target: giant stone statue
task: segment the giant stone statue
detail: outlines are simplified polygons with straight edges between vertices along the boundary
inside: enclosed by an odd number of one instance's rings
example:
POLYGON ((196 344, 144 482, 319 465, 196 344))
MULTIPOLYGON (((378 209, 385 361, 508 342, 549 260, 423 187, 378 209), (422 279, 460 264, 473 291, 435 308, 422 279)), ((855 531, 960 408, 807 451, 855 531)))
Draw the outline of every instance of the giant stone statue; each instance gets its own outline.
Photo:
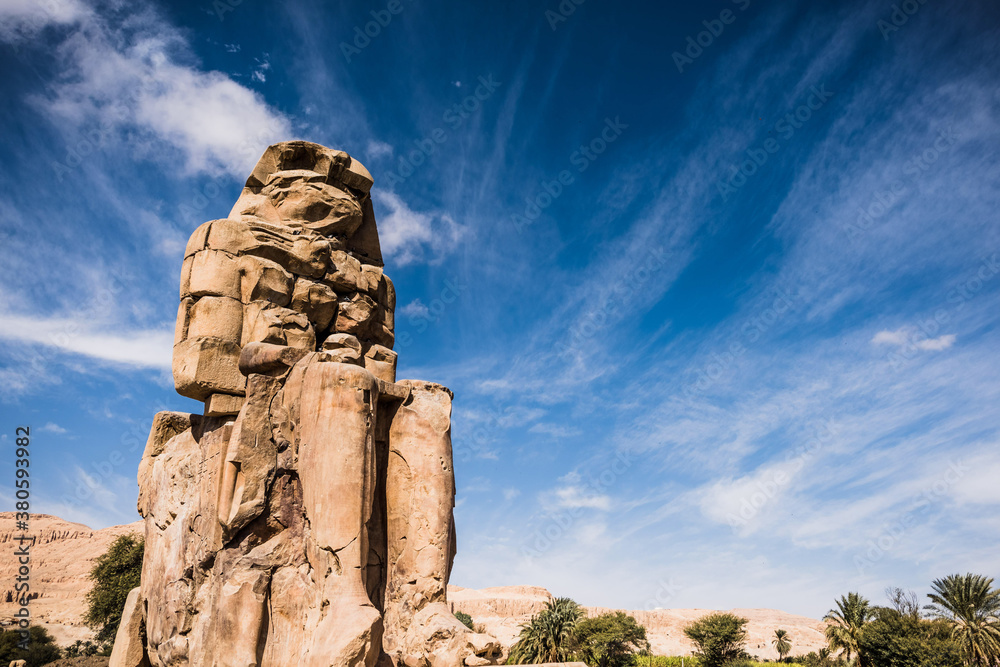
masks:
POLYGON ((453 512, 455 490, 450 437, 451 391, 437 384, 395 378, 393 283, 384 275, 367 170, 346 153, 295 140, 267 148, 228 217, 199 226, 188 243, 182 268, 173 367, 177 392, 205 403, 204 415, 157 413, 139 469, 139 511, 146 521, 145 555, 141 586, 130 594, 111 660, 111 666, 278 667, 456 667, 495 664, 501 649, 491 637, 468 630, 449 611, 445 593, 456 548, 453 512))

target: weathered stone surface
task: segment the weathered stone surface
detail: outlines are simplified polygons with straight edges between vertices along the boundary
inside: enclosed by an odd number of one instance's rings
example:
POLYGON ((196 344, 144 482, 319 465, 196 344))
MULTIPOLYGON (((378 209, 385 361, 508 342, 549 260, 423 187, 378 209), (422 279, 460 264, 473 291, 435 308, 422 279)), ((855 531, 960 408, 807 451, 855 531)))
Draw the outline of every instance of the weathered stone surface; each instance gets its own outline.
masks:
POLYGON ((247 188, 258 193, 268 181, 271 174, 281 171, 304 169, 320 174, 331 184, 341 184, 367 194, 372 186, 373 180, 367 169, 343 151, 335 151, 311 142, 299 141, 290 141, 270 146, 258 162, 247 182, 247 188))
POLYGON ((244 309, 242 303, 236 299, 225 297, 213 297, 207 296, 194 301, 188 314, 187 338, 191 339, 204 338, 215 338, 236 342, 240 341, 242 333, 244 309))
POLYGON ((173 359, 173 373, 176 389, 181 395, 203 401, 214 393, 244 394, 245 389, 245 377, 239 372, 238 364, 240 349, 239 345, 231 341, 214 338, 189 338, 174 346, 173 359))
POLYGON ((195 297, 208 296, 226 297, 240 300, 240 277, 236 257, 224 251, 207 249, 200 251, 184 261, 187 275, 182 270, 181 297, 191 296, 195 297))
POLYGON ((245 402, 245 397, 239 396, 215 393, 209 396, 205 403, 205 410, 204 415, 207 417, 215 417, 238 414, 245 402))
POLYGON ((389 383, 394 383, 396 378, 397 354, 390 349, 380 345, 372 345, 365 351, 364 358, 364 365, 367 370, 377 378, 389 383))
MULTIPOLYGON (((252 230, 254 226, 264 226, 263 221, 247 222, 231 219, 212 220, 207 234, 205 248, 224 251, 234 255, 242 254, 254 241, 252 230)), ((275 229, 281 229, 276 224, 275 229)))
POLYGON ((265 195, 255 192, 248 188, 244 189, 230 213, 228 219, 239 220, 245 215, 253 220, 262 220, 276 224, 280 224, 280 217, 271 200, 265 195))
POLYGON ((355 233, 347 241, 347 249, 354 255, 363 259, 365 263, 382 266, 383 262, 372 203, 370 198, 366 198, 363 204, 363 220, 361 225, 355 233))
POLYGON ((258 301, 247 305, 245 312, 245 319, 242 342, 244 346, 254 342, 281 344, 310 351, 316 349, 316 338, 315 331, 306 315, 291 309, 278 306, 269 302, 258 301))
POLYGON ((355 336, 343 333, 336 333, 331 335, 323 342, 322 351, 323 359, 327 361, 334 361, 359 365, 364 365, 363 358, 363 353, 361 344, 355 336))
POLYGON ((149 667, 150 663, 145 651, 145 635, 141 593, 141 588, 135 588, 128 594, 110 658, 109 667, 149 667))
POLYGON ((277 262, 293 274, 310 277, 321 277, 328 271, 330 264, 331 244, 325 237, 314 233, 301 233, 297 230, 277 228, 261 224, 250 224, 249 240, 240 252, 277 262))
POLYGON ((415 380, 397 383, 410 389, 409 397, 396 411, 389 432, 389 455, 386 486, 389 570, 386 603, 384 648, 395 664, 418 665, 424 660, 443 665, 481 664, 477 658, 489 662, 499 657, 501 648, 493 639, 470 631, 456 619, 447 606, 446 589, 455 553, 455 534, 453 514, 455 492, 450 431, 452 392, 439 385, 415 380))
POLYGON ((362 266, 362 281, 361 290, 368 294, 378 303, 383 301, 380 297, 380 289, 384 275, 382 268, 364 263, 362 266))
POLYGON ((278 376, 285 376, 297 362, 310 353, 305 349, 267 343, 252 342, 246 345, 242 350, 239 362, 239 368, 244 375, 259 374, 278 376))
POLYGON ((175 333, 174 344, 176 345, 187 338, 189 319, 189 312, 194 302, 193 298, 190 297, 182 299, 178 309, 177 318, 175 328, 175 333))
POLYGON ((394 312, 396 305, 396 294, 394 286, 388 276, 383 275, 381 284, 379 301, 382 305, 383 324, 390 334, 394 331, 394 312))
POLYGON ((205 248, 207 245, 207 240, 212 221, 209 221, 199 226, 192 234, 186 246, 185 253, 185 258, 191 256, 205 248))
POLYGON ((348 333, 363 339, 369 333, 370 327, 378 312, 376 303, 366 294, 356 293, 340 302, 335 329, 339 333, 348 333))
POLYGON ((161 453, 164 445, 167 441, 192 427, 192 415, 187 413, 166 411, 155 414, 143 456, 155 457, 161 453))
POLYGON ((329 286, 300 277, 295 283, 291 304, 291 309, 306 315, 316 331, 321 332, 326 331, 337 312, 338 302, 336 293, 329 286))
POLYGON ((339 294, 348 294, 361 291, 365 283, 363 276, 362 264, 358 259, 343 251, 332 251, 331 256, 331 271, 325 275, 324 281, 332 286, 339 294))
POLYGON ((325 236, 351 236, 362 223, 362 210, 355 197, 340 189, 325 182, 321 174, 307 170, 290 170, 276 172, 270 176, 261 193, 267 196, 282 221, 300 225, 325 236))
POLYGON ((204 224, 193 235, 183 264, 174 356, 174 380, 179 393, 205 402, 204 416, 163 413, 156 418, 139 470, 139 508, 146 525, 146 552, 139 599, 146 614, 145 638, 122 635, 120 652, 131 655, 138 640, 155 666, 477 667, 495 663, 500 654, 492 637, 471 632, 448 611, 446 591, 455 549, 450 430, 451 394, 441 386, 418 382, 395 383, 397 355, 392 350, 396 290, 384 274, 370 195, 371 175, 347 154, 305 142, 288 142, 267 148, 228 218, 204 224))
POLYGON ((240 293, 242 302, 246 304, 256 301, 267 301, 279 306, 286 306, 291 302, 294 286, 294 277, 278 263, 258 257, 248 256, 241 257, 239 266, 241 285, 240 293))

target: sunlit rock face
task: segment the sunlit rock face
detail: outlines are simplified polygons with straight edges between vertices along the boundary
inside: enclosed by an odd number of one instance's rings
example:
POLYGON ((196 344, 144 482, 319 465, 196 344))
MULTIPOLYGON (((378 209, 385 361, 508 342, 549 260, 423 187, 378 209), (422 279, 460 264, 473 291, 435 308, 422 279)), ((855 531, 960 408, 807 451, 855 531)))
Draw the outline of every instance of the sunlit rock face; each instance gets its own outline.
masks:
POLYGON ((227 219, 206 222, 191 235, 182 268, 173 367, 177 392, 205 403, 204 414, 158 413, 139 468, 139 511, 145 521, 146 545, 141 587, 130 596, 111 662, 114 667, 143 665, 425 667, 495 664, 501 649, 492 637, 470 631, 450 613, 445 593, 455 552, 454 479, 450 433, 452 392, 438 384, 396 379, 396 354, 393 350, 395 290, 384 272, 370 193, 373 183, 369 172, 348 154, 298 140, 267 148, 227 219))

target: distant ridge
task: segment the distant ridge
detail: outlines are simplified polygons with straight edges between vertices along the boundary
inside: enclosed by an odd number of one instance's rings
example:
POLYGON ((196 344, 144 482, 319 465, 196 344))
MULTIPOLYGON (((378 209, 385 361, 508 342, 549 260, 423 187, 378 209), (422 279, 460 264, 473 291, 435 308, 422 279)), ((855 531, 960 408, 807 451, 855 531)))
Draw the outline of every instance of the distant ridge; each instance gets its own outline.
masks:
MULTIPOLYGON (((55 516, 43 514, 31 514, 29 534, 37 537, 31 552, 31 591, 40 595, 30 602, 33 622, 47 628, 61 645, 68 645, 79 639, 84 640, 92 638, 93 632, 83 624, 81 619, 86 610, 85 594, 90 590, 89 573, 97 557, 104 553, 112 542, 121 535, 131 533, 142 534, 144 529, 141 521, 96 531, 82 524, 69 522, 55 516)), ((18 545, 13 538, 22 534, 16 530, 14 512, 0 512, 0 550, 11 556, 0 559, 0 618, 5 621, 12 618, 18 607, 12 602, 6 602, 9 592, 13 598, 17 563, 12 554, 18 545)))
MULTIPOLYGON (((38 514, 31 517, 31 534, 38 537, 32 551, 31 589, 41 595, 31 603, 33 619, 51 632, 61 646, 92 638, 92 632, 80 621, 86 609, 85 595, 90 589, 89 573, 95 561, 118 536, 130 533, 143 534, 142 521, 95 531, 82 524, 69 522, 51 515, 38 514)), ((450 586, 448 593, 452 611, 464 611, 508 648, 516 639, 520 625, 542 610, 552 594, 544 588, 532 586, 514 586, 487 588, 479 590, 450 586)), ((818 620, 769 609, 737 609, 732 611, 749 619, 749 652, 760 658, 777 658, 770 641, 776 628, 789 630, 793 644, 793 655, 814 651, 826 645, 823 635, 824 623, 818 620)), ((695 609, 672 609, 648 611, 625 611, 647 628, 654 653, 661 655, 684 655, 690 653, 692 646, 682 634, 683 625, 712 611, 695 609)), ((0 620, 10 620, 17 607, 6 601, 8 591, 12 593, 16 574, 16 558, 0 558, 0 620)), ((0 512, 0 550, 14 551, 16 531, 14 512, 0 512)), ((585 607, 590 615, 611 611, 605 608, 585 607)))

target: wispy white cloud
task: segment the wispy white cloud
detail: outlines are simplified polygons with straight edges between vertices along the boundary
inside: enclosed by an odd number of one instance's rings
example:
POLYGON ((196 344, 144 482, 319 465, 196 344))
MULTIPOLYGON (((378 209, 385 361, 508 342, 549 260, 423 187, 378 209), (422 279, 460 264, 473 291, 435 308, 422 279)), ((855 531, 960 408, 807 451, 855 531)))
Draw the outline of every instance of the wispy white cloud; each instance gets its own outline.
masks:
POLYGON ((47 423, 38 430, 51 433, 58 434, 64 434, 69 433, 67 429, 61 427, 54 423, 51 422, 47 423))
POLYGON ((251 80, 261 83, 267 82, 267 74, 272 68, 268 54, 264 54, 263 58, 255 58, 255 66, 252 72, 251 76, 251 80))
POLYGON ((585 489, 577 486, 568 486, 556 490, 555 495, 559 508, 572 509, 587 508, 601 510, 608 510, 611 506, 611 500, 609 496, 601 494, 588 494, 585 489))
POLYGON ((529 428, 529 432, 545 435, 555 438, 564 438, 577 436, 581 433, 580 431, 564 425, 549 423, 537 423, 529 428))
POLYGON ((30 0, 3 0, 0 4, 0 40, 11 42, 35 37, 47 27, 71 25, 91 16, 90 6, 80 0, 48 0, 41 2, 30 0))
POLYGON ((413 301, 400 308, 398 312, 402 315, 413 318, 426 318, 429 314, 429 309, 427 305, 423 303, 419 298, 413 301))
POLYGON ((173 333, 168 331, 105 332, 91 329, 91 325, 71 318, 39 318, 9 314, 4 314, 0 322, 0 339, 44 346, 100 360, 141 368, 170 369, 173 340, 173 333))
POLYGON ((388 143, 376 140, 372 140, 368 142, 366 149, 366 155, 373 159, 378 159, 387 157, 391 157, 394 151, 393 147, 388 143))
MULTIPOLYGON (((886 582, 915 586, 952 564, 987 562, 962 534, 1000 535, 987 509, 999 503, 987 480, 997 475, 993 458, 981 458, 995 443, 997 291, 983 257, 1000 247, 995 211, 1000 203, 997 167, 983 148, 1000 136, 994 71, 964 67, 921 79, 905 51, 852 75, 800 140, 787 146, 756 176, 744 202, 729 209, 703 184, 713 184, 773 126, 730 119, 791 111, 809 86, 838 80, 869 38, 877 12, 869 6, 853 17, 843 13, 796 28, 800 39, 762 60, 757 57, 772 33, 760 26, 707 72, 688 110, 695 148, 657 163, 663 181, 637 183, 658 196, 636 215, 615 210, 614 219, 633 223, 594 253, 585 270, 571 274, 575 290, 561 291, 551 319, 540 322, 534 344, 497 364, 498 376, 473 383, 485 396, 534 401, 554 393, 584 406, 565 416, 568 424, 591 408, 608 427, 585 452, 575 452, 577 468, 598 477, 607 464, 601 450, 629 450, 639 461, 611 490, 595 491, 567 481, 558 484, 569 507, 596 496, 615 528, 587 557, 578 553, 580 518, 564 524, 549 518, 555 537, 534 559, 516 559, 527 540, 513 536, 495 555, 513 582, 537 576, 572 589, 571 579, 543 573, 557 563, 573 563, 575 574, 615 568, 617 585, 635 576, 637 589, 660 574, 646 561, 621 565, 634 552, 670 553, 672 571, 694 580, 683 595, 694 607, 743 599, 819 615, 826 609, 804 605, 801 590, 828 592, 830 600, 852 586, 877 598, 886 582), (716 321, 699 311, 695 328, 670 329, 652 346, 630 337, 651 335, 636 323, 702 253, 705 237, 748 224, 747 210, 774 216, 753 242, 754 250, 781 246, 725 296, 735 307, 716 321), (851 560, 902 518, 908 528, 870 567, 859 569, 851 560), (596 313, 590 335, 579 336, 561 368, 547 352, 567 339, 566 326, 596 313), (653 247, 666 250, 665 268, 637 287, 629 268, 653 247), (899 179, 894 205, 857 229, 858 218, 899 179), (730 580, 721 596, 719 575, 735 565, 742 574, 751 566, 766 586, 730 580), (884 357, 909 349, 949 354, 902 355, 905 366, 884 357), (955 523, 956 507, 969 505, 976 518, 955 523), (775 295, 787 295, 791 306, 774 315, 775 295), (794 586, 781 581, 783 568, 798 573, 794 586), (624 307, 603 313, 602 298, 624 307), (913 160, 929 155, 935 160, 921 167, 913 160), (902 80, 921 82, 912 89, 899 87, 902 80), (638 297, 623 299, 622 283, 638 297), (689 391, 702 374, 710 379, 689 391)), ((926 35, 914 26, 908 36, 936 53, 954 34, 926 35)), ((558 517, 560 495, 549 488, 538 496, 542 517, 558 517)), ((737 268, 724 266, 691 277, 709 282, 737 268)), ((628 173, 642 172, 643 154, 629 154, 628 173)), ((595 595, 613 595, 595 584, 579 588, 595 595)))
POLYGON ((955 343, 957 336, 953 334, 948 334, 935 338, 928 338, 916 329, 908 328, 904 328, 893 331, 885 330, 879 332, 872 338, 871 342, 876 345, 888 345, 898 347, 910 346, 923 351, 941 351, 949 348, 955 343))
POLYGON ((452 251, 464 234, 464 228, 447 213, 414 211, 399 195, 385 189, 373 191, 373 199, 384 212, 377 210, 381 246, 384 254, 396 265, 402 266, 420 261, 436 261, 452 251))
MULTIPOLYGON (((179 155, 189 173, 222 172, 243 177, 267 144, 291 136, 291 121, 269 106, 260 95, 220 72, 203 70, 191 64, 191 57, 178 58, 178 54, 189 54, 189 47, 183 34, 149 8, 131 14, 126 22, 116 27, 107 16, 99 19, 87 10, 62 12, 59 16, 77 28, 53 49, 63 68, 63 77, 43 95, 35 99, 36 106, 66 131, 96 130, 104 142, 128 140, 133 150, 138 149, 147 159, 170 160, 179 155)), ((270 66, 265 59, 254 71, 262 73, 270 66)))
POLYGON ((542 494, 542 502, 551 507, 553 511, 589 509, 606 511, 611 509, 612 503, 610 496, 595 490, 581 483, 581 476, 575 472, 571 472, 560 479, 560 486, 542 494))

